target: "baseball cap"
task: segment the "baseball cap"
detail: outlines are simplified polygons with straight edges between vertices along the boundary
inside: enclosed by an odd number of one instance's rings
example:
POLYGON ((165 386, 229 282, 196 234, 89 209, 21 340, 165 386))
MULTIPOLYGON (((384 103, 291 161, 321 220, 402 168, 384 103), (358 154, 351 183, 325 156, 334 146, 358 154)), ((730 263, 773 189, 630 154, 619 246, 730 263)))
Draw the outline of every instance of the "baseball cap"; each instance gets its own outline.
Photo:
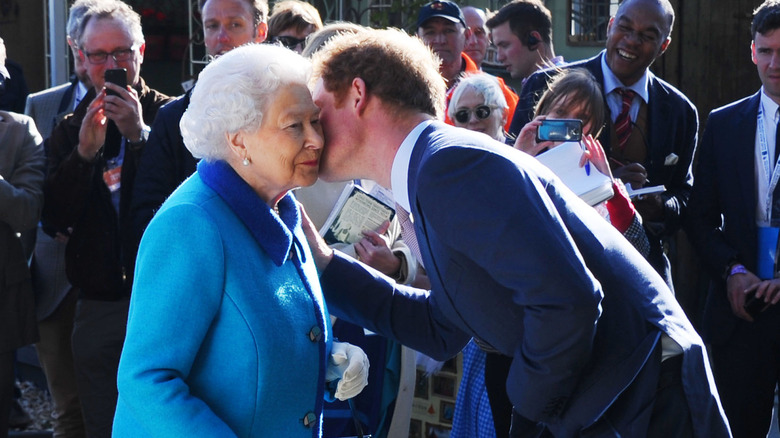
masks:
POLYGON ((461 22, 466 27, 464 15, 457 4, 448 0, 438 0, 426 4, 420 9, 417 21, 417 29, 428 20, 434 17, 441 17, 449 20, 455 23, 461 22))

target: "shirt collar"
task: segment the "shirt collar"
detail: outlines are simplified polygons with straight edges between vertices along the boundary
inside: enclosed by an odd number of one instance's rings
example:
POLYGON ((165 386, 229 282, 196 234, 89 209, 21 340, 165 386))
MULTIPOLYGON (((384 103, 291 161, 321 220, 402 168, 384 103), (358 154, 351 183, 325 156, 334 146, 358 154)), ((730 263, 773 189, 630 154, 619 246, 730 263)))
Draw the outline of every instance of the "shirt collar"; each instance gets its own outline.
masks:
POLYGON ((410 201, 408 195, 408 171, 412 153, 415 145, 420 135, 433 121, 429 119, 422 122, 415 127, 406 137, 400 146, 394 158, 391 173, 391 188, 395 202, 402 206, 406 211, 411 212, 410 201))
POLYGON ((632 90, 643 99, 645 103, 649 103, 649 93, 648 91, 649 75, 647 68, 638 81, 630 86, 627 86, 620 81, 614 74, 609 67, 606 61, 606 52, 602 52, 604 53, 601 58, 601 62, 604 79, 604 91, 605 95, 609 95, 613 91, 618 88, 627 88, 632 90))
POLYGON ((77 84, 75 92, 75 100, 76 102, 80 102, 84 97, 87 94, 88 90, 86 86, 81 81, 77 81, 77 84))
POLYGON ((764 112, 764 116, 769 120, 772 120, 773 123, 777 123, 778 119, 778 108, 780 108, 780 105, 770 98, 766 93, 762 85, 761 100, 761 104, 764 112), (769 118, 771 114, 771 119, 769 118))

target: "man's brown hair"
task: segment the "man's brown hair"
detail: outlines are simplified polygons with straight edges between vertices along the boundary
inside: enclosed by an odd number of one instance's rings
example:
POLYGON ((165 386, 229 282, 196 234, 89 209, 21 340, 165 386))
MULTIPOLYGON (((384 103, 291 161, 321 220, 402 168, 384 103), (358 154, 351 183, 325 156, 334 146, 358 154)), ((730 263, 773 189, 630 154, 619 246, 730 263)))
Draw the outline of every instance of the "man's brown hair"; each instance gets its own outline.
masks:
POLYGON ((326 90, 334 94, 338 106, 355 78, 361 78, 366 84, 368 93, 396 110, 396 115, 409 111, 419 111, 439 118, 443 117, 445 104, 446 86, 444 80, 438 71, 439 60, 422 41, 397 29, 368 29, 362 32, 342 34, 333 38, 313 57, 314 69, 313 79, 322 78, 326 90))

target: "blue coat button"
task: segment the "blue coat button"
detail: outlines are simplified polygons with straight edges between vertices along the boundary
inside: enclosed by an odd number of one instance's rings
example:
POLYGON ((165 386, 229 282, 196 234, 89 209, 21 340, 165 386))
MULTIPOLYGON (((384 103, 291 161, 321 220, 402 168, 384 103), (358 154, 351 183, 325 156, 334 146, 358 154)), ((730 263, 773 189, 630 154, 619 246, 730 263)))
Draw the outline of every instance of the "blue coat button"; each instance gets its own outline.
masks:
POLYGON ((320 327, 319 326, 316 326, 312 327, 308 335, 309 335, 309 339, 313 342, 318 342, 321 340, 322 336, 322 331, 320 327))
POLYGON ((302 419, 303 425, 307 428, 311 428, 316 426, 319 420, 318 416, 313 412, 308 412, 302 419))

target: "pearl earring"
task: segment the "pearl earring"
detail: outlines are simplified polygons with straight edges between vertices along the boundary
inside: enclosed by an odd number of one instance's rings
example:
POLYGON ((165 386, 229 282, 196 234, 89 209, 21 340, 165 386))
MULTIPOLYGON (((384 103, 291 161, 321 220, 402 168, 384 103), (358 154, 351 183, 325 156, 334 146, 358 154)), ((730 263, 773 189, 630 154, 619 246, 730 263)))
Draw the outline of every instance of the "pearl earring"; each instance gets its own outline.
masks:
POLYGON ((250 163, 249 159, 246 157, 244 157, 243 161, 242 159, 242 163, 244 166, 248 166, 250 163))

